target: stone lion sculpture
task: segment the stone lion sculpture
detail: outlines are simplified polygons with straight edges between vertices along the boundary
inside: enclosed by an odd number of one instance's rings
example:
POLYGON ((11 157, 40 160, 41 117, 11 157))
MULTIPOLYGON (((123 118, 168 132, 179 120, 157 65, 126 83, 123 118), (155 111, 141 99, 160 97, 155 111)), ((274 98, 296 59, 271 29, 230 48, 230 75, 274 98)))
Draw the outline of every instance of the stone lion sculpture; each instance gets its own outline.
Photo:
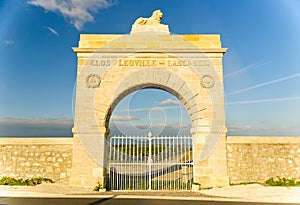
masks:
POLYGON ((153 10, 152 16, 149 18, 143 18, 141 17, 136 20, 134 24, 135 25, 156 25, 161 24, 161 22, 163 14, 160 10, 155 10, 154 12, 153 10))

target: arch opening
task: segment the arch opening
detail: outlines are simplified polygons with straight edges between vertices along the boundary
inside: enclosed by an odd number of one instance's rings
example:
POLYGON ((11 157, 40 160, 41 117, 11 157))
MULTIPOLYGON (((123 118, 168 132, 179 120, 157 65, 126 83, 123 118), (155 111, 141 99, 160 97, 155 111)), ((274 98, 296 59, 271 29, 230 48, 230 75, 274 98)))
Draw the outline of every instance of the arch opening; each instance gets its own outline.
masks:
MULTIPOLYGON (((123 99, 117 98, 118 103, 114 104, 108 125, 111 132, 107 137, 107 150, 108 154, 107 165, 107 188, 113 190, 124 190, 128 189, 141 190, 190 190, 193 179, 193 147, 192 138, 190 134, 190 118, 188 113, 181 101, 171 93, 153 85, 142 85, 144 86, 126 90, 127 95, 123 99)), ((121 96, 125 95, 122 92, 121 96)))
MULTIPOLYGON (((121 134, 135 134, 133 133, 129 133, 125 131, 124 133, 118 132, 119 133, 113 132, 111 122, 115 123, 118 121, 128 121, 135 122, 139 121, 145 124, 145 119, 140 119, 144 117, 140 114, 137 116, 130 116, 134 112, 143 112, 147 115, 149 119, 148 126, 152 123, 164 123, 165 127, 170 123, 177 124, 176 126, 182 127, 182 126, 190 128, 188 131, 173 133, 165 133, 167 132, 159 133, 156 132, 152 134, 160 135, 164 135, 168 134, 177 135, 179 134, 190 135, 191 122, 190 115, 187 111, 186 107, 182 102, 182 96, 175 91, 165 86, 158 85, 152 84, 143 84, 136 86, 132 87, 126 90, 117 97, 110 107, 107 113, 105 123, 105 127, 109 132, 106 133, 106 137, 110 135, 121 134), (154 112, 163 113, 166 121, 154 122, 151 121, 151 115, 154 112), (141 108, 134 107, 135 101, 139 101, 144 100, 140 98, 144 98, 148 103, 140 104, 141 108), (166 112, 167 109, 172 109, 173 112, 171 117, 171 114, 166 112), (124 110, 118 111, 118 106, 122 106, 124 110), (127 116, 123 116, 120 114, 127 114, 127 116), (149 107, 145 107, 146 104, 149 107)), ((148 134, 146 133, 134 133, 137 134, 148 134)), ((148 131, 151 131, 150 126, 148 131)))
POLYGON ((109 136, 117 135, 147 135, 150 130, 153 135, 190 135, 190 130, 191 124, 190 117, 185 107, 179 99, 169 92, 160 88, 153 88, 154 86, 149 87, 149 85, 145 87, 128 90, 129 94, 120 100, 118 98, 118 103, 113 106, 112 112, 108 118, 106 126, 110 131, 109 136), (126 126, 130 129, 132 130, 126 130, 126 126))

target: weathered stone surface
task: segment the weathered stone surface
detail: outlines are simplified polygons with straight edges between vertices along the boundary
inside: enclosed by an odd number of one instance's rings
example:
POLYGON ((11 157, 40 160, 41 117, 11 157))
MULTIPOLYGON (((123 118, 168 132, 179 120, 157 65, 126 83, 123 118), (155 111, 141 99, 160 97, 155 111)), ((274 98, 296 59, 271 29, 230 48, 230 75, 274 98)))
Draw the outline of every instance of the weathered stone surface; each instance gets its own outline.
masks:
POLYGON ((277 176, 284 177, 293 177, 299 179, 300 173, 300 153, 296 151, 300 150, 300 137, 275 137, 269 136, 237 137, 233 136, 231 137, 227 137, 227 152, 228 168, 230 180, 231 183, 252 182, 263 182, 268 178, 277 176))
POLYGON ((66 174, 62 175, 62 173, 67 173, 70 171, 72 164, 72 160, 73 138, 0 138, 0 151, 1 155, 0 160, 0 177, 4 176, 8 176, 18 178, 45 177, 49 178, 53 180, 57 183, 68 183, 70 178, 66 174), (59 158, 50 156, 64 156, 59 158), (54 168, 58 168, 55 173, 54 168))

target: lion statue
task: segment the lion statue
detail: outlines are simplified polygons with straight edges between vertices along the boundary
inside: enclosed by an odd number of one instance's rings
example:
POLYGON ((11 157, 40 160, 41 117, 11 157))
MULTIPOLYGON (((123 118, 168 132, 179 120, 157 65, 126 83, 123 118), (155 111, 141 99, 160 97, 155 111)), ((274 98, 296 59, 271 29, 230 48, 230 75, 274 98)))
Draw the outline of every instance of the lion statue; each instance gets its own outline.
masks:
POLYGON ((153 10, 152 16, 149 18, 143 18, 141 17, 136 20, 134 24, 135 25, 155 25, 160 24, 162 19, 163 13, 159 10, 155 10, 154 12, 153 10))

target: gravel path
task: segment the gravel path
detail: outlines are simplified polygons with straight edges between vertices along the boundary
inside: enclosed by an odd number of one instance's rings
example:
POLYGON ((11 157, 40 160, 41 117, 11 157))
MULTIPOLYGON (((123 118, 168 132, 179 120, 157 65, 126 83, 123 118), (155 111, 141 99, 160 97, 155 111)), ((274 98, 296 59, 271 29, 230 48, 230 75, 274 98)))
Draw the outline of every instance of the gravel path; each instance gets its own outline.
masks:
POLYGON ((15 195, 21 196, 22 194, 28 196, 35 196, 48 194, 54 197, 57 196, 79 195, 86 196, 108 195, 121 196, 146 196, 153 197, 157 196, 168 197, 186 197, 206 199, 233 201, 238 200, 244 201, 271 202, 300 203, 300 187, 270 187, 257 184, 245 185, 238 185, 199 191, 200 192, 184 191, 119 191, 97 192, 93 191, 93 188, 87 188, 71 186, 59 184, 41 184, 34 186, 0 186, 0 196, 15 195))
POLYGON ((99 192, 93 191, 93 188, 88 188, 72 186, 56 184, 39 184, 41 185, 31 186, 0 186, 0 190, 6 191, 25 192, 51 193, 54 194, 77 195, 126 195, 149 196, 159 196, 190 197, 212 197, 205 194, 199 192, 183 191, 129 191, 115 191, 99 192))

